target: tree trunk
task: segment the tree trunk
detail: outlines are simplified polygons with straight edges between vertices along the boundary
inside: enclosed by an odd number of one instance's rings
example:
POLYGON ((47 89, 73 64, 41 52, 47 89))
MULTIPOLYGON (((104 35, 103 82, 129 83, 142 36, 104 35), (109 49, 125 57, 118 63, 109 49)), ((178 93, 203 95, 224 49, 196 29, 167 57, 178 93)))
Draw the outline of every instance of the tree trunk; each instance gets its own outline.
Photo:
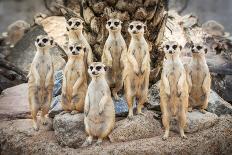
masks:
POLYGON ((145 34, 146 39, 153 49, 150 51, 151 59, 151 76, 150 80, 154 82, 154 78, 157 76, 161 66, 164 55, 162 51, 158 50, 159 45, 160 45, 163 38, 164 29, 166 25, 167 15, 166 11, 168 7, 168 3, 167 0, 104 0, 64 0, 62 1, 56 1, 55 6, 54 4, 49 6, 47 2, 47 6, 51 8, 50 10, 57 10, 52 13, 57 13, 59 9, 63 10, 64 15, 66 19, 68 19, 74 16, 78 16, 82 18, 85 22, 84 33, 92 48, 93 52, 95 56, 95 59, 99 61, 101 56, 103 47, 108 35, 108 32, 105 27, 106 21, 110 18, 115 17, 120 19, 123 23, 122 34, 128 46, 130 40, 130 36, 127 30, 130 22, 134 20, 139 20, 147 23, 147 30, 145 34))

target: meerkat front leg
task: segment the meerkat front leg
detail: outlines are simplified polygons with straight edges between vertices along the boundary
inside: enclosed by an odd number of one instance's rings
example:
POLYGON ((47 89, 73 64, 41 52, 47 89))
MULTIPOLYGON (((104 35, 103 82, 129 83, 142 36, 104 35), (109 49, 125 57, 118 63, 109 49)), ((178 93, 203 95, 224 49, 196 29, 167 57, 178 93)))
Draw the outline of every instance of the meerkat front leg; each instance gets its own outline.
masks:
POLYGON ((142 62, 141 71, 142 75, 144 73, 147 67, 147 63, 149 63, 149 56, 147 52, 145 51, 146 52, 142 62))
POLYGON ((90 102, 89 98, 89 94, 87 92, 85 99, 84 112, 85 116, 87 117, 89 112, 90 106, 89 100, 90 102))
POLYGON ((110 94, 105 94, 101 99, 99 103, 99 114, 101 115, 104 109, 105 105, 105 103, 109 102, 110 98, 110 94))
POLYGON ((183 90, 183 86, 184 82, 186 79, 186 77, 184 71, 186 70, 182 71, 179 79, 177 85, 177 92, 179 94, 177 94, 179 98, 181 95, 183 90))
POLYGON ((46 67, 48 68, 48 72, 46 76, 45 83, 45 89, 47 89, 50 83, 51 79, 53 80, 53 74, 54 72, 53 65, 46 67))
POLYGON ((110 50, 110 48, 109 47, 105 47, 104 54, 104 59, 106 59, 102 61, 104 61, 103 64, 104 62, 106 66, 111 67, 112 67, 112 56, 110 50))
POLYGON ((67 93, 66 95, 67 88, 67 84, 66 73, 68 72, 64 72, 63 74, 63 78, 62 93, 61 99, 63 110, 65 110, 61 112, 60 115, 62 115, 68 112, 69 108, 68 105, 69 103, 68 102, 67 93))
POLYGON ((210 91, 210 86, 211 78, 209 72, 205 77, 203 81, 202 88, 203 93, 204 93, 201 97, 202 102, 203 100, 203 104, 200 109, 200 110, 202 113, 206 113, 205 109, 208 107, 208 96, 210 95, 208 95, 210 91))
POLYGON ((121 51, 120 62, 120 67, 123 68, 124 68, 124 67, 126 63, 126 55, 127 49, 128 48, 124 47, 125 48, 121 47, 122 53, 121 51))
POLYGON ((75 114, 79 112, 76 110, 76 106, 78 105, 76 105, 80 99, 77 93, 78 89, 84 81, 83 75, 84 77, 83 73, 80 73, 80 75, 78 79, 75 83, 73 87, 72 99, 71 104, 73 108, 73 112, 72 110, 71 114, 75 114))
MULTIPOLYGON (((139 69, 138 64, 134 56, 132 55, 134 54, 129 51, 128 54, 128 59, 131 64, 132 64, 134 72, 138 75, 139 73, 139 69)), ((133 51, 132 50, 132 52, 133 52, 133 51)))
POLYGON ((170 97, 170 92, 171 94, 170 90, 170 86, 167 76, 166 77, 165 73, 163 73, 162 78, 164 86, 164 90, 168 97, 169 95, 170 97))
POLYGON ((40 76, 38 71, 35 65, 33 63, 31 70, 33 75, 34 75, 36 86, 40 86, 40 76))
MULTIPOLYGON (((189 93, 191 92, 192 87, 192 83, 191 72, 189 72, 191 73, 187 72, 186 79, 187 80, 189 93)), ((192 112, 192 107, 189 103, 188 108, 188 112, 192 112)), ((192 97, 189 97, 189 100, 192 100, 194 100, 190 98, 192 97)), ((194 101, 190 101, 192 102, 194 101)))

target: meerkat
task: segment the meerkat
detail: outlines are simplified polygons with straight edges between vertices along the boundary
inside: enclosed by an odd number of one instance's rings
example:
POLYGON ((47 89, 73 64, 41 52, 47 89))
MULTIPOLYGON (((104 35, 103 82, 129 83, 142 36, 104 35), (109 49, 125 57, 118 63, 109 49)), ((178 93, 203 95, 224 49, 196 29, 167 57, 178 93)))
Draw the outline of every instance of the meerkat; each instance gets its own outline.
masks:
POLYGON ((178 43, 174 41, 167 41, 164 45, 163 49, 165 53, 165 58, 166 58, 163 63, 163 68, 161 76, 160 89, 160 103, 162 114, 162 121, 165 129, 165 133, 163 137, 164 141, 168 138, 169 134, 169 129, 170 119, 174 117, 175 118, 177 118, 179 126, 180 134, 182 138, 186 138, 186 135, 184 134, 184 130, 186 123, 186 114, 188 106, 188 86, 186 76, 186 72, 184 67, 179 56, 182 47, 178 45, 178 43))
MULTIPOLYGON (((84 36, 82 32, 83 30, 83 21, 79 18, 71 18, 67 21, 66 26, 66 27, 68 35, 68 44, 70 44, 77 43, 82 45, 86 48, 85 57, 84 56, 86 70, 88 69, 88 65, 90 65, 93 61, 93 55, 91 47, 88 42, 84 36)), ((88 73, 86 76, 88 77, 88 73)))
POLYGON ((35 44, 37 51, 31 65, 30 70, 28 75, 29 79, 28 83, 29 89, 29 106, 30 104, 31 113, 33 121, 33 126, 35 130, 39 130, 39 127, 37 121, 37 114, 41 107, 42 112, 41 115, 41 121, 44 126, 47 123, 45 117, 49 110, 51 102, 53 89, 54 82, 53 79, 54 69, 51 55, 50 54, 50 48, 54 46, 55 44, 52 38, 49 37, 45 35, 41 35, 36 38, 35 44))
POLYGON ((192 57, 190 63, 186 65, 187 71, 187 79, 189 87, 189 112, 191 112, 192 108, 199 107, 202 113, 206 113, 205 109, 208 107, 208 100, 210 92, 211 82, 211 78, 208 66, 205 59, 205 53, 207 53, 207 47, 206 47, 200 43, 196 43, 194 46, 193 44, 191 48, 192 53, 192 57))
POLYGON ((111 97, 111 92, 106 79, 105 77, 106 67, 103 63, 99 62, 94 62, 89 66, 88 71, 92 79, 88 87, 87 94, 86 93, 84 112, 85 116, 84 119, 85 129, 88 135, 88 136, 82 146, 86 146, 91 145, 94 136, 98 138, 96 145, 97 143, 97 145, 101 144, 103 139, 108 136, 108 135, 112 130, 114 128, 115 122, 115 114, 114 105, 113 101, 111 97))
POLYGON ((72 111, 71 114, 74 114, 78 112, 83 112, 84 108, 84 102, 87 89, 87 84, 86 69, 84 61, 84 56, 86 49, 86 48, 79 44, 75 43, 69 45, 69 52, 70 50, 69 58, 64 70, 63 76, 62 97, 61 101, 64 112, 64 113, 68 111, 72 111))
POLYGON ((144 37, 144 32, 146 28, 145 24, 139 21, 134 21, 130 23, 128 30, 131 36, 131 39, 127 53, 127 58, 123 75, 126 98, 129 110, 128 117, 130 119, 132 119, 133 115, 133 104, 134 98, 137 98, 138 102, 137 109, 137 113, 139 114, 143 114, 142 111, 143 105, 147 99, 148 87, 149 83, 150 65, 150 56, 148 43, 146 41, 144 37))
POLYGON ((112 89, 112 94, 117 101, 119 98, 117 93, 122 87, 123 86, 122 73, 124 65, 125 58, 127 50, 127 47, 124 39, 121 34, 121 30, 122 26, 121 27, 122 22, 118 19, 109 19, 107 22, 106 27, 109 32, 109 35, 106 41, 104 46, 102 58, 102 62, 109 68, 106 73, 107 80, 109 85, 112 89))

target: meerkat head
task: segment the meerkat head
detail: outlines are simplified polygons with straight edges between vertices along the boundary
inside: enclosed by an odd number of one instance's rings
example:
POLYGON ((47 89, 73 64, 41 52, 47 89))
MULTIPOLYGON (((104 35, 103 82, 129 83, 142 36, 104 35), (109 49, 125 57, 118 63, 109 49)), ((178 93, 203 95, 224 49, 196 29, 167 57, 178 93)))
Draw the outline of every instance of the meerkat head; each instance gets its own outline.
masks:
POLYGON ((35 46, 39 48, 50 48, 56 45, 56 43, 55 43, 53 38, 46 35, 40 35, 38 36, 37 37, 35 42, 35 46))
POLYGON ((205 46, 201 43, 194 43, 191 47, 192 54, 193 56, 200 55, 204 56, 207 52, 207 50, 208 50, 206 46, 205 46))
POLYGON ((83 56, 86 51, 86 48, 84 47, 80 44, 74 43, 75 44, 70 44, 69 47, 69 51, 71 55, 72 56, 83 56))
POLYGON ((181 46, 175 41, 169 41, 165 42, 163 46, 163 50, 165 53, 165 55, 166 57, 171 56, 179 55, 180 52, 182 48, 182 46, 181 46))
POLYGON ((114 18, 110 19, 107 21, 106 27, 108 31, 117 31, 121 30, 122 26, 121 27, 122 22, 118 19, 112 19, 114 18))
POLYGON ((134 21, 130 23, 128 28, 128 32, 132 35, 130 36, 143 35, 144 34, 146 27, 147 26, 143 23, 139 21, 134 21))
POLYGON ((80 32, 83 28, 83 20, 82 20, 79 18, 70 18, 68 21, 67 19, 66 26, 67 31, 73 31, 80 30, 80 32))
POLYGON ((92 78, 93 77, 105 76, 105 73, 107 69, 105 65, 103 63, 99 62, 93 62, 88 68, 88 72, 92 78))

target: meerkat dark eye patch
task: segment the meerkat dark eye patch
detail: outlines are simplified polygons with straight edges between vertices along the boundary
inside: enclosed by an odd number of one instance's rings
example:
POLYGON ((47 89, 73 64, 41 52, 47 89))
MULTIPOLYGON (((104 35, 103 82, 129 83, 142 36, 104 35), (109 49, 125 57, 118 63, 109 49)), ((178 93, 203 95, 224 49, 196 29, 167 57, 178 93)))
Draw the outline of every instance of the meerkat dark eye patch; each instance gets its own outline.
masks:
POLYGON ((41 39, 37 39, 36 42, 39 42, 40 40, 41 39))
POLYGON ((131 30, 133 29, 133 25, 131 25, 129 26, 131 30))
POLYGON ((202 48, 202 46, 197 46, 196 48, 199 50, 203 49, 202 48))
POLYGON ((109 22, 106 23, 110 26, 111 24, 110 20, 109 22))
POLYGON ((50 44, 52 45, 53 44, 53 40, 50 40, 50 44))
POLYGON ((69 46, 70 51, 74 50, 73 49, 72 45, 70 48, 69 46))
POLYGON ((76 24, 74 25, 79 26, 80 24, 80 22, 76 22, 76 24))
POLYGON ((45 38, 41 40, 44 42, 45 43, 49 40, 45 38))
POLYGON ((78 50, 78 51, 82 49, 79 45, 78 47, 77 45, 76 50, 78 50))
POLYGON ((99 71, 100 71, 102 67, 100 66, 96 66, 96 70, 99 71))
POLYGON ((169 45, 166 45, 166 49, 168 50, 169 49, 169 45))
POLYGON ((119 22, 114 22, 114 25, 117 26, 119 25, 119 22))
POLYGON ((177 47, 177 45, 173 45, 172 48, 175 50, 177 47))
POLYGON ((93 66, 91 66, 88 68, 92 71, 93 70, 93 66))
POLYGON ((194 48, 194 45, 192 45, 191 48, 194 48))
POLYGON ((136 28, 137 29, 139 30, 143 27, 141 25, 137 25, 136 28))
POLYGON ((68 24, 70 27, 72 25, 72 21, 69 21, 68 24))

